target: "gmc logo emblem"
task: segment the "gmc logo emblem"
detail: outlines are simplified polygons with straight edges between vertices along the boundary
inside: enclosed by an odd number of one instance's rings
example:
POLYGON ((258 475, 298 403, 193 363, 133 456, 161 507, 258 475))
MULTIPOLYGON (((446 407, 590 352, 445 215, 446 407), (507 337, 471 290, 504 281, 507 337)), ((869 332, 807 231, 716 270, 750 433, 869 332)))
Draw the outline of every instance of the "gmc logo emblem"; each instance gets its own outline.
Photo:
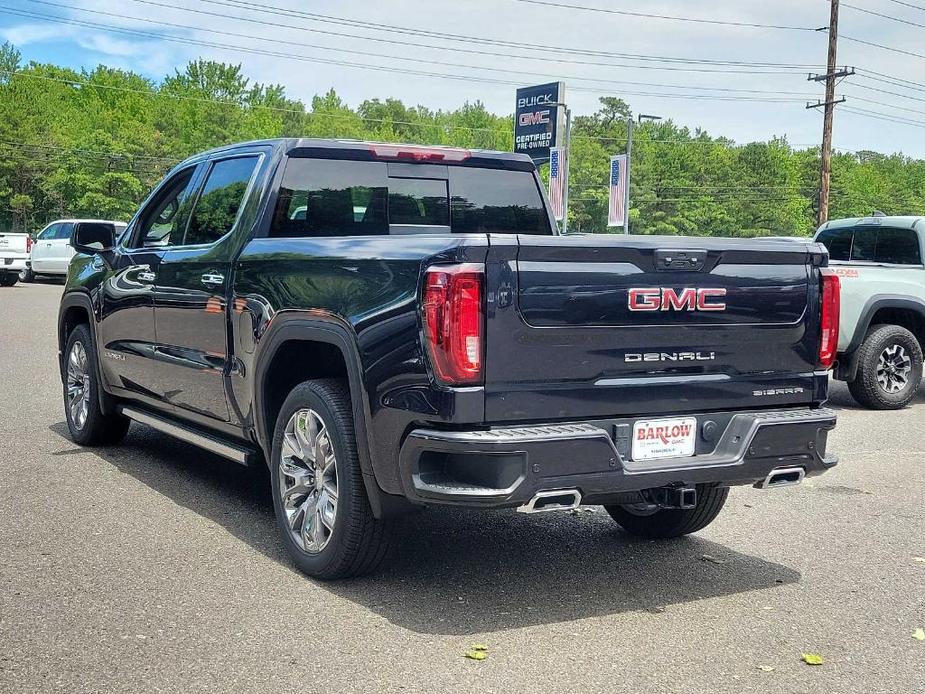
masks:
POLYGON ((717 299, 726 296, 727 289, 723 288, 683 288, 679 290, 664 288, 632 288, 628 290, 628 307, 630 311, 726 311, 726 303, 717 299))
POLYGON ((550 110, 543 110, 545 111, 526 112, 519 115, 519 126, 527 126, 543 124, 548 124, 550 121, 550 110))

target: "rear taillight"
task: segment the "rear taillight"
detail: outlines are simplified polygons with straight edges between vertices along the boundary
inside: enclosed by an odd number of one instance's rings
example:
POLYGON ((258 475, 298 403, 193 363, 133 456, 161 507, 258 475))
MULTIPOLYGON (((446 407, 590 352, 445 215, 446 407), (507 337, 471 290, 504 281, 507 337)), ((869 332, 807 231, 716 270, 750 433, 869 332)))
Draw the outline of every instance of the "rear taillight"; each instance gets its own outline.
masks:
POLYGON ((820 367, 827 369, 832 367, 836 358, 839 333, 840 307, 840 280, 833 269, 823 267, 821 279, 821 334, 818 361, 820 367))
POLYGON ((473 385, 483 382, 484 346, 483 296, 484 271, 483 266, 475 264, 462 264, 450 266, 434 266, 425 271, 422 308, 424 334, 426 345, 434 375, 439 382, 448 385, 473 385))
POLYGON ((32 248, 33 244, 33 240, 31 236, 27 236, 26 243, 26 253, 31 253, 32 248))

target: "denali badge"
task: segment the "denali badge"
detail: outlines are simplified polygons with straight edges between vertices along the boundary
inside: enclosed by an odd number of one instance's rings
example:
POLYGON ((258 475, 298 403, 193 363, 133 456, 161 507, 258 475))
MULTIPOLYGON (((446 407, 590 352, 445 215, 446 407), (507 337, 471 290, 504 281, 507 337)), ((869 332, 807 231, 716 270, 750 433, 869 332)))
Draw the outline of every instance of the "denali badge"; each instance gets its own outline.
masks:
POLYGON ((125 355, 109 351, 104 351, 104 355, 106 358, 118 361, 126 361, 125 355))
POLYGON ((715 360, 715 352, 673 352, 671 353, 629 353, 625 354, 624 359, 625 363, 653 362, 706 361, 715 360))
POLYGON ((660 288, 629 288, 628 293, 628 307, 630 311, 726 311, 726 303, 714 299, 726 296, 726 288, 683 288, 679 290, 668 287, 660 288))

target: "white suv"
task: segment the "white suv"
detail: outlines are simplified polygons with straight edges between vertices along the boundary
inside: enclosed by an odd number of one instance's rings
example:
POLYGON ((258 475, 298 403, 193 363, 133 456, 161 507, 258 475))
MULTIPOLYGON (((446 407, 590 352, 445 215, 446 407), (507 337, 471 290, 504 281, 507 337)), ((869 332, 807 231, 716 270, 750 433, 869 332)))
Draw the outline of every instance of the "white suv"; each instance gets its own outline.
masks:
MULTIPOLYGON (((27 262, 27 268, 20 273, 20 281, 29 282, 37 275, 65 275, 71 259, 75 252, 70 243, 74 226, 77 222, 90 221, 95 222, 104 220, 63 219, 55 221, 47 225, 36 237, 33 243, 30 258, 27 262)), ((126 228, 126 224, 121 222, 112 222, 116 227, 117 236, 126 228)))
POLYGON ((897 409, 905 406, 916 396, 923 374, 923 345, 925 341, 925 217, 890 217, 877 214, 873 217, 833 220, 820 227, 814 239, 827 247, 831 265, 841 281, 840 333, 835 377, 847 381, 851 393, 860 404, 873 409, 897 409))

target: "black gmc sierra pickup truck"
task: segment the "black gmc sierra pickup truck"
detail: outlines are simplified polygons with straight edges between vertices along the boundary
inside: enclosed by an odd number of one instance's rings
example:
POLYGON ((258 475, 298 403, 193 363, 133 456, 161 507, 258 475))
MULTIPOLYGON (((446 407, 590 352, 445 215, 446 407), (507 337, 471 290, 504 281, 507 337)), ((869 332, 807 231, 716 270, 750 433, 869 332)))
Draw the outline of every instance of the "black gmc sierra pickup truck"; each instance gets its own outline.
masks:
POLYGON ((281 539, 299 569, 325 579, 372 571, 387 552, 391 518, 424 505, 448 504, 538 512, 600 503, 626 532, 649 537, 674 537, 702 529, 719 514, 732 484, 770 488, 799 482, 836 464, 825 445, 836 415, 823 407, 837 341, 840 288, 821 245, 799 242, 558 234, 531 160, 508 153, 288 138, 235 145, 198 155, 176 167, 148 197, 123 234, 101 223, 80 223, 59 317, 60 367, 68 426, 75 441, 85 445, 115 444, 135 420, 242 464, 267 464, 281 539))

